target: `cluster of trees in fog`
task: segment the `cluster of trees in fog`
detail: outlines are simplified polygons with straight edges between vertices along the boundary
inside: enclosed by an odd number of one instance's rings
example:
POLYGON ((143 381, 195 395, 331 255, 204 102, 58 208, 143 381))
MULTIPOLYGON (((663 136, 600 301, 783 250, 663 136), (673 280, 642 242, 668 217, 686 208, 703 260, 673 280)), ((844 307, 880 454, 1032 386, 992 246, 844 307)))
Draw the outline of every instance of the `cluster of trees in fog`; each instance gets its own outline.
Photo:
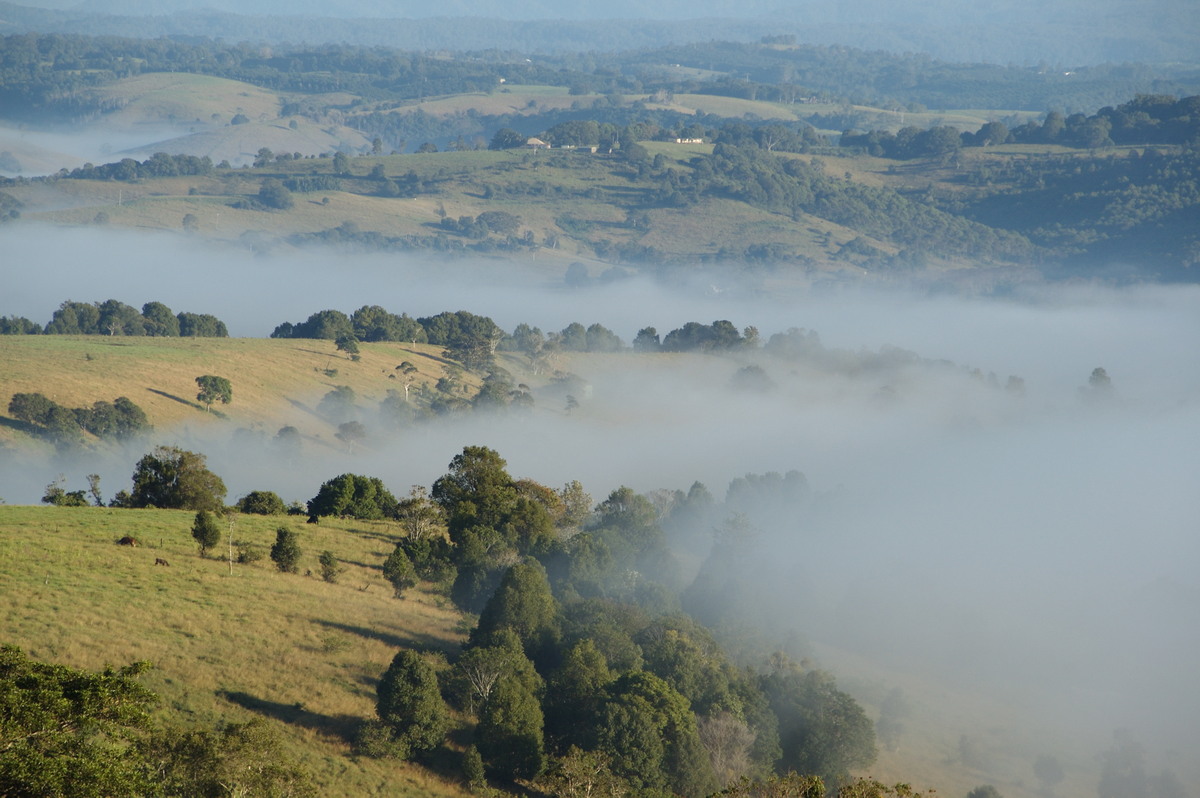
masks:
POLYGON ((145 303, 140 311, 115 299, 90 303, 68 300, 63 302, 44 326, 20 316, 0 316, 0 334, 36 334, 189 337, 228 337, 228 331, 224 322, 212 315, 187 312, 174 313, 166 304, 155 301, 145 303))
POLYGON ((39 393, 13 393, 8 406, 8 413, 12 418, 30 425, 38 433, 62 447, 82 442, 84 431, 104 440, 125 441, 152 430, 145 412, 129 398, 122 396, 111 402, 97 401, 90 407, 68 408, 39 393))
MULTIPOLYGON (((611 353, 631 349, 616 333, 597 322, 587 326, 574 321, 558 332, 544 333, 541 328, 524 323, 518 324, 511 334, 506 333, 490 318, 465 311, 443 312, 433 316, 413 319, 406 313, 394 314, 379 306, 362 306, 348 316, 339 310, 327 309, 314 313, 301 323, 283 322, 271 334, 271 338, 298 338, 325 339, 344 343, 390 341, 427 344, 446 347, 446 355, 471 369, 488 369, 497 351, 521 352, 532 357, 551 351, 611 353)), ((728 320, 717 320, 708 325, 692 322, 670 331, 661 340, 655 327, 641 328, 632 344, 632 350, 640 352, 680 352, 717 350, 760 346, 757 329, 750 327, 741 332, 728 320)))

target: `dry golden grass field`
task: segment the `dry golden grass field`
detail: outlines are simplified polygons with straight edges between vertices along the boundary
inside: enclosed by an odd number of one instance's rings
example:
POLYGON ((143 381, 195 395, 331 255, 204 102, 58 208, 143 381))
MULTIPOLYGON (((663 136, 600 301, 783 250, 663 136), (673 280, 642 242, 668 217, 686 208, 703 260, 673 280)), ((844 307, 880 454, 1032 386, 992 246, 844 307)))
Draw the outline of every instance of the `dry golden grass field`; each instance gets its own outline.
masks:
MULTIPOLYGON (((308 438, 334 445, 333 427, 314 412, 321 398, 337 386, 350 386, 362 403, 379 404, 391 389, 404 393, 401 379, 391 379, 398 364, 407 361, 417 366, 412 390, 422 383, 434 383, 446 373, 449 363, 441 357, 441 347, 392 343, 360 344, 360 361, 353 361, 330 341, 240 338, 167 338, 108 336, 0 336, 0 361, 5 372, 0 388, 0 416, 4 416, 14 393, 41 393, 65 407, 81 407, 126 396, 144 410, 155 427, 229 425, 274 430, 289 422, 308 438), (209 374, 225 377, 232 382, 233 402, 208 409, 197 401, 196 377, 209 374)), ((0 425, 0 442, 25 440, 17 424, 0 425)), ((478 379, 466 373, 460 379, 467 386, 477 385, 478 379)))

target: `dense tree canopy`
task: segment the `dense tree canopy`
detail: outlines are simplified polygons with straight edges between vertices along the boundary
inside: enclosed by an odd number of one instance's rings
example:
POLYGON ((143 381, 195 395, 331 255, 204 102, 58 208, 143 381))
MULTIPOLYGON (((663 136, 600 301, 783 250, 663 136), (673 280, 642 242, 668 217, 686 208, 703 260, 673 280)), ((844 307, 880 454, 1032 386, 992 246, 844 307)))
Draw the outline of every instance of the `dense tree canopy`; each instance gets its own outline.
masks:
POLYGON ((139 757, 131 754, 142 732, 150 726, 150 712, 157 698, 136 680, 151 666, 144 662, 96 673, 33 661, 15 646, 0 647, 0 795, 139 795, 150 788, 149 776, 139 757))
POLYGON ((395 516, 398 504, 397 500, 378 478, 346 473, 323 483, 315 497, 308 502, 309 517, 331 516, 376 519, 395 516))
POLYGON ((129 500, 130 507, 152 507, 197 510, 216 510, 222 508, 226 490, 224 482, 207 468, 205 455, 170 446, 160 446, 140 459, 133 474, 133 486, 129 500))

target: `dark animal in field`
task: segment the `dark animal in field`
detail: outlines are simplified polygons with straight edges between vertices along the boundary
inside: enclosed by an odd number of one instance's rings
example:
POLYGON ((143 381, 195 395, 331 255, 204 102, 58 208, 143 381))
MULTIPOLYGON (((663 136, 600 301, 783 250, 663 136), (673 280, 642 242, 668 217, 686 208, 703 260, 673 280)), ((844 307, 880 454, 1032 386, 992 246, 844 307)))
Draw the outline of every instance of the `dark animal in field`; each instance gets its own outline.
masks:
POLYGON ((156 558, 155 562, 155 566, 165 566, 169 567, 169 562, 162 558, 156 558))
POLYGON ((122 545, 134 547, 138 546, 139 542, 131 536, 124 536, 117 541, 118 545, 122 545))

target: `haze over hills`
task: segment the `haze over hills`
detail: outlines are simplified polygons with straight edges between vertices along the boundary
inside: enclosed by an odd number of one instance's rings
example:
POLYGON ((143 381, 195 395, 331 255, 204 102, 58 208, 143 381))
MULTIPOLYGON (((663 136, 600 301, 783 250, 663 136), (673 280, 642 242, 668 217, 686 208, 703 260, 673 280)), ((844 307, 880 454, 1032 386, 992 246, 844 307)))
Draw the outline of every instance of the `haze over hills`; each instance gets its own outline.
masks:
POLYGON ((1194 62, 1200 30, 1192 4, 1184 0, 1037 3, 1021 0, 1006 3, 910 2, 801 3, 797 4, 704 2, 575 4, 478 2, 422 3, 384 3, 160 2, 133 3, 96 1, 82 4, 44 3, 0 4, 0 16, 11 31, 37 30, 119 35, 215 36, 231 41, 312 42, 333 41, 421 49, 513 49, 531 52, 580 51, 655 46, 716 38, 750 41, 765 35, 794 34, 805 43, 924 53, 948 60, 1076 66, 1109 62, 1194 62))

